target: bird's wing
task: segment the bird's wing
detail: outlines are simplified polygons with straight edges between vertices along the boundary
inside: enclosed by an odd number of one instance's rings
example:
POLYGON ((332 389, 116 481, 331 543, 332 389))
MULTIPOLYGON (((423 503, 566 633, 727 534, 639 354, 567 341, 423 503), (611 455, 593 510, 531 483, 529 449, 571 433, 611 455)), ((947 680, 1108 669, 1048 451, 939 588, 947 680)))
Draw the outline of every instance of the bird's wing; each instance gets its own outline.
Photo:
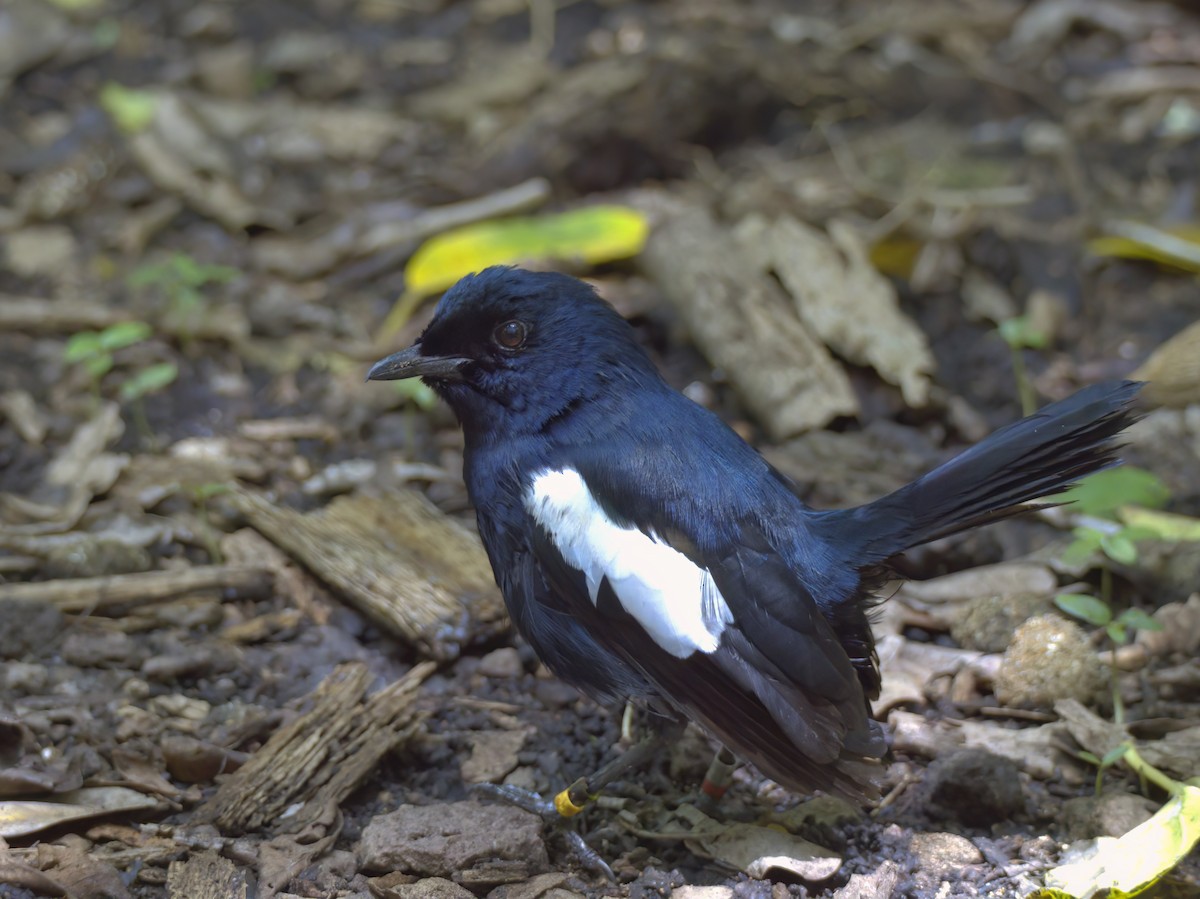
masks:
POLYGON ((580 471, 568 467, 536 473, 526 495, 526 509, 536 525, 531 544, 550 584, 571 603, 572 613, 599 644, 640 671, 655 688, 725 743, 782 782, 807 787, 832 785, 843 792, 861 796, 839 772, 852 757, 877 756, 885 749, 878 726, 869 721, 865 699, 855 670, 833 629, 805 587, 755 527, 747 521, 736 540, 726 541, 718 552, 698 550, 693 536, 677 529, 637 528, 622 516, 620 496, 598 496, 580 471))
POLYGON ((596 664, 600 660, 606 660, 609 654, 575 613, 577 588, 571 581, 581 578, 579 572, 555 571, 553 583, 548 577, 551 573, 539 557, 547 554, 535 551, 524 528, 514 527, 510 516, 493 517, 481 514, 478 519, 480 535, 488 552, 511 618, 515 626, 545 664, 565 681, 579 688, 602 704, 622 702, 631 696, 643 696, 652 691, 637 671, 617 658, 608 664, 596 664))

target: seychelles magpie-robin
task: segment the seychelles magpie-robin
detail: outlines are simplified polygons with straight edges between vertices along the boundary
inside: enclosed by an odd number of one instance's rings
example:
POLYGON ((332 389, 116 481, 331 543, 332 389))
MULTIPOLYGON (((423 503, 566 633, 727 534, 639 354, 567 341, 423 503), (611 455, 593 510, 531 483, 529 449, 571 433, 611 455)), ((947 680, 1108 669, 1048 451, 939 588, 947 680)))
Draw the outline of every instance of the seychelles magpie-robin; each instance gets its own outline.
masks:
POLYGON ((465 278, 446 293, 417 343, 376 363, 367 377, 378 381, 422 377, 454 410, 465 434, 465 477, 481 536, 513 623, 551 671, 603 703, 631 698, 677 720, 688 718, 778 783, 800 790, 822 789, 858 799, 871 795, 871 763, 886 752, 885 735, 870 714, 869 700, 878 696, 881 681, 868 615, 893 557, 912 547, 1015 514, 1029 501, 1058 493, 1080 477, 1116 462, 1114 437, 1135 419, 1136 382, 1096 384, 996 432, 974 447, 892 494, 854 509, 817 511, 798 498, 795 486, 713 414, 669 387, 636 341, 630 325, 585 283, 565 275, 496 267, 465 278))

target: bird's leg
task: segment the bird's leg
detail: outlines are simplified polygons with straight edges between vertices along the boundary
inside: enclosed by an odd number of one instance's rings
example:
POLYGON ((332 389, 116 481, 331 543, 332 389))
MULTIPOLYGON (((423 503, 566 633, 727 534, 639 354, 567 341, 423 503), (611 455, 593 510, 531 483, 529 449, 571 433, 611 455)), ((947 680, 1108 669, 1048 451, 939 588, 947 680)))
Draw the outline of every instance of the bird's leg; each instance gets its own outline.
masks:
POLYGON ((590 775, 579 778, 549 801, 532 791, 510 785, 476 784, 475 790, 505 801, 548 819, 569 819, 580 813, 588 804, 596 799, 602 789, 626 772, 644 764, 667 742, 668 735, 656 732, 647 736, 590 775))
POLYGON ((654 756, 667 742, 667 734, 655 731, 589 776, 581 777, 554 797, 553 804, 556 811, 565 818, 572 817, 580 812, 595 799, 603 788, 626 772, 642 766, 654 756))
MULTIPOLYGON (((592 802, 603 788, 629 770, 642 766, 668 742, 668 734, 655 731, 586 778, 581 777, 549 801, 528 790, 510 785, 476 784, 475 790, 511 803, 532 813, 540 815, 544 820, 565 824, 592 802)), ((602 874, 615 883, 616 878, 611 869, 597 851, 591 848, 577 831, 565 826, 561 831, 567 840, 572 852, 583 866, 602 874)))
POLYGON ((708 768, 700 788, 700 795, 698 804, 702 809, 707 811, 717 804, 723 796, 732 782, 733 774, 738 765, 737 759, 730 750, 722 746, 714 756, 708 768))

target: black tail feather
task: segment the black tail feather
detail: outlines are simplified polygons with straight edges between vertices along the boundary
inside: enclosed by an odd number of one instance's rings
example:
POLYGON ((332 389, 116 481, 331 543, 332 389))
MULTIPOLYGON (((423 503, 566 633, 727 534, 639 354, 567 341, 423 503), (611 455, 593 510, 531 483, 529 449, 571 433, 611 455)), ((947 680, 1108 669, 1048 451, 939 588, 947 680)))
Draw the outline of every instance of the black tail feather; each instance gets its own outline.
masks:
POLYGON ((1118 463, 1119 446, 1114 439, 1140 416, 1133 405, 1141 383, 1126 381, 1095 384, 997 431, 972 448, 897 491, 861 507, 832 514, 826 522, 843 542, 834 545, 854 545, 852 559, 859 568, 876 566, 907 549, 1024 511, 1029 502, 1059 494, 1084 476, 1118 463))

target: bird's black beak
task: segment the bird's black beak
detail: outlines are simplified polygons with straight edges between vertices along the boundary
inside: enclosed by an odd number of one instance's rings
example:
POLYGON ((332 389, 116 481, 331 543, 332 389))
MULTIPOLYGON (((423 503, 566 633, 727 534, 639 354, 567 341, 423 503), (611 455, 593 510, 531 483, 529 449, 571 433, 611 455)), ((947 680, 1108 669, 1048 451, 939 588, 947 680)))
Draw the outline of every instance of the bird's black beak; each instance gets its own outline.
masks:
POLYGON ((471 360, 460 357, 423 355, 420 342, 406 349, 388 356, 375 363, 368 372, 367 380, 401 380, 418 377, 447 381, 463 381, 461 366, 471 360))

